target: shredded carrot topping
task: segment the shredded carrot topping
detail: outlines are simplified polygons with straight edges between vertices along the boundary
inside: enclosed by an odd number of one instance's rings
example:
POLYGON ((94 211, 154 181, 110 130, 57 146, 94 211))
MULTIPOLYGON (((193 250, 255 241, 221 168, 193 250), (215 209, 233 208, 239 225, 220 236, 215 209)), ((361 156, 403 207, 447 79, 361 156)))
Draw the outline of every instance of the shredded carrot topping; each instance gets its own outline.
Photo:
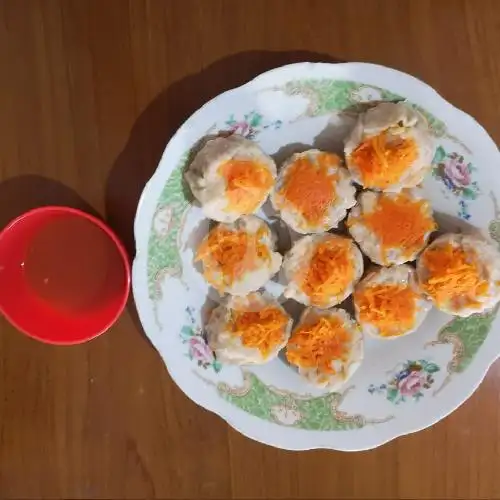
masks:
POLYGON ((243 231, 233 231, 219 227, 212 230, 199 247, 195 260, 203 263, 205 279, 215 287, 219 289, 231 284, 236 280, 242 277, 243 273, 254 270, 258 267, 259 263, 270 259, 270 252, 267 246, 259 240, 267 230, 263 229, 253 235, 243 231))
POLYGON ((380 194, 375 211, 362 215, 362 222, 378 237, 384 254, 395 248, 399 249, 404 257, 408 257, 421 249, 425 243, 425 238, 428 233, 434 231, 437 227, 431 215, 426 213, 425 208, 428 203, 424 200, 415 200, 404 194, 400 194, 395 197, 384 194, 380 194))
POLYGON ((340 161, 337 155, 328 153, 322 153, 312 158, 304 157, 298 158, 287 170, 283 186, 279 193, 285 200, 284 205, 290 205, 301 214, 308 223, 317 224, 321 222, 336 197, 335 186, 337 179, 337 175, 329 171, 332 167, 338 166, 340 161))
POLYGON ((467 252, 462 248, 448 243, 441 246, 430 248, 423 253, 422 257, 424 267, 429 275, 421 287, 435 300, 438 305, 445 305, 450 302, 457 307, 461 304, 473 307, 478 304, 476 299, 486 294, 489 287, 488 282, 481 277, 481 270, 478 264, 476 254, 472 250, 467 252))
POLYGON ((351 159, 359 169, 362 181, 366 188, 384 189, 395 183, 399 182, 402 176, 418 157, 418 150, 415 140, 411 138, 388 138, 387 131, 380 134, 369 138, 362 142, 351 154, 351 159))
POLYGON ((415 324, 417 300, 417 294, 408 286, 397 284, 378 284, 357 290, 354 294, 354 300, 359 312, 359 319, 361 323, 370 323, 379 329, 380 335, 385 337, 396 336, 403 334, 410 330, 415 324))
POLYGON ((317 368, 319 372, 330 374, 336 374, 335 370, 331 365, 333 360, 344 360, 348 352, 348 344, 351 339, 352 335, 344 326, 342 321, 337 317, 322 317, 311 324, 300 326, 294 331, 287 346, 286 357, 290 363, 303 368, 317 368))
POLYGON ((351 242, 343 238, 332 238, 317 245, 309 266, 305 273, 301 287, 305 294, 310 298, 312 305, 322 306, 328 304, 332 298, 343 294, 348 287, 353 282, 355 274, 355 269, 353 259, 351 254, 352 250, 351 242))
POLYGON ((228 201, 226 210, 247 214, 253 213, 267 195, 273 184, 273 178, 271 173, 268 168, 264 165, 254 161, 238 160, 232 159, 222 164, 217 171, 225 178, 227 183, 226 192, 226 197, 228 201))
POLYGON ((259 311, 233 311, 231 320, 229 327, 232 334, 241 338, 243 346, 257 348, 262 353, 264 357, 267 357, 273 348, 274 348, 284 340, 284 330, 288 322, 288 318, 285 313, 278 308, 274 307, 266 307, 259 311))

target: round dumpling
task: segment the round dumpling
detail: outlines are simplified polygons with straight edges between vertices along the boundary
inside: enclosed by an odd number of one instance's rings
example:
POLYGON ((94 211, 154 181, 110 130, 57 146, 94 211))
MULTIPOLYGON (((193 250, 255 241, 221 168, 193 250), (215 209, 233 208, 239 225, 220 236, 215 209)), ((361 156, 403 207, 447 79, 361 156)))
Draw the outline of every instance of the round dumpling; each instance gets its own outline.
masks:
POLYGON ((314 308, 308 308, 304 312, 289 341, 286 350, 286 357, 289 363, 297 368, 300 375, 315 386, 326 387, 333 391, 338 390, 355 372, 361 364, 364 356, 364 347, 361 329, 344 309, 319 310, 314 308))
POLYGON ((417 264, 417 272, 421 287, 438 309, 450 314, 465 317, 492 309, 500 300, 500 254, 493 245, 480 237, 460 234, 445 234, 438 238, 422 252, 417 264))
POLYGON ((287 285, 284 292, 285 297, 294 299, 308 306, 311 305, 320 308, 328 308, 340 303, 352 293, 355 285, 360 279, 363 273, 363 258, 361 252, 350 238, 327 233, 322 235, 307 235, 297 241, 285 257, 283 264, 283 272, 287 285))
POLYGON ((421 113, 404 103, 383 102, 369 109, 360 115, 354 128, 345 143, 345 153, 347 166, 356 182, 365 188, 377 190, 397 192, 404 188, 416 187, 421 182, 431 166, 434 150, 433 143, 426 120, 421 113))
POLYGON ((228 137, 219 137, 209 140, 196 155, 185 175, 186 180, 190 187, 194 197, 198 200, 206 217, 222 222, 233 222, 241 216, 255 213, 266 200, 275 182, 276 176, 276 166, 272 158, 265 154, 257 144, 238 135, 232 135, 228 137))
POLYGON ((399 193, 384 193, 368 191, 362 192, 359 196, 358 205, 351 210, 347 222, 347 226, 350 233, 365 254, 374 262, 380 265, 396 265, 414 260, 426 245, 431 234, 437 227, 433 218, 431 205, 423 198, 419 194, 417 190, 404 190, 399 193))
POLYGON ((222 363, 239 365, 248 364, 263 364, 275 358, 287 342, 291 331, 293 321, 283 308, 273 297, 256 293, 252 293, 245 297, 231 297, 226 304, 220 305, 213 310, 206 326, 208 344, 214 352, 217 359, 222 363))
POLYGON ((244 216, 232 224, 219 224, 211 230, 199 246, 195 260, 202 263, 205 280, 222 294, 227 293, 234 295, 245 295, 262 287, 271 277, 277 273, 281 265, 282 259, 280 254, 274 251, 275 240, 269 227, 263 220, 255 216, 244 216))
POLYGON ((271 200, 274 207, 280 214, 281 218, 293 229, 302 234, 324 232, 337 226, 340 221, 345 218, 348 209, 356 203, 355 198, 356 190, 352 183, 351 176, 337 155, 316 150, 311 150, 296 154, 286 161, 280 170, 276 186, 271 195, 271 200))
POLYGON ((383 267, 371 272, 356 286, 353 297, 356 319, 366 333, 374 337, 385 339, 390 339, 407 335, 415 331, 422 323, 431 307, 431 302, 425 298, 417 283, 415 270, 407 264, 403 264, 387 268, 383 267))

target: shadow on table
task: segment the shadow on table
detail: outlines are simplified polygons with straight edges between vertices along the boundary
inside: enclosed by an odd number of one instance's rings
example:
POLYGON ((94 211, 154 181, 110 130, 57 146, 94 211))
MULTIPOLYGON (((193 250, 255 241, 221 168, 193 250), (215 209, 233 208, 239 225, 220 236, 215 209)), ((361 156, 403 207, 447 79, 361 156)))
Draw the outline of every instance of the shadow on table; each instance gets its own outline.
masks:
MULTIPOLYGON (((192 113, 209 100, 224 91, 243 84, 263 72, 282 65, 299 62, 341 62, 328 55, 305 51, 272 52, 268 51, 250 51, 229 56, 215 62, 198 73, 186 77, 174 83, 155 98, 138 118, 131 131, 127 144, 116 160, 108 177, 106 188, 106 220, 122 240, 132 258, 135 253, 133 225, 136 210, 141 193, 146 183, 155 171, 167 142, 177 129, 192 113)), ((139 327, 137 313, 130 308, 130 313, 139 327)))
POLYGON ((0 230, 4 227, 12 220, 27 211, 39 207, 54 205, 67 206, 87 212, 96 217, 101 218, 92 206, 88 203, 72 189, 57 181, 38 175, 24 175, 12 178, 0 183, 0 230))

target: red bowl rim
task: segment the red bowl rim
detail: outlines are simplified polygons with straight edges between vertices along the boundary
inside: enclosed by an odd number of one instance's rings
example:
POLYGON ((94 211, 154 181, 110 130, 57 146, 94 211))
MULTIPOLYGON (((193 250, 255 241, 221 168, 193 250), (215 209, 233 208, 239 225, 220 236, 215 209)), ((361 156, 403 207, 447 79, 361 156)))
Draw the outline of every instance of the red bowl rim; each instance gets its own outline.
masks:
POLYGON ((13 326, 26 335, 32 338, 47 344, 56 345, 75 345, 87 342, 105 333, 117 320, 122 313, 126 305, 130 293, 131 273, 129 258, 124 246, 115 233, 102 220, 83 211, 74 208, 63 206, 44 206, 32 209, 22 214, 11 221, 0 231, 0 241, 15 225, 32 216, 45 212, 72 214, 73 215, 83 217, 97 226, 104 231, 109 238, 113 241, 121 257, 124 268, 125 278, 125 285, 122 297, 119 306, 116 311, 111 320, 98 331, 93 333, 82 339, 76 340, 51 340, 37 335, 24 329, 4 310, 0 303, 0 312, 13 326))

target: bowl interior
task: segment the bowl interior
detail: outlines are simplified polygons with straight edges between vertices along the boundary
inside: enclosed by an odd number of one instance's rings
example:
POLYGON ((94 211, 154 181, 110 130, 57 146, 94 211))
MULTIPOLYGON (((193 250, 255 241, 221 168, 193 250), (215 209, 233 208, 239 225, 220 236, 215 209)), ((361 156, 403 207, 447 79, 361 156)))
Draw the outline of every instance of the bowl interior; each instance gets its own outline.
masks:
POLYGON ((9 224, 0 234, 0 310, 13 325, 26 334, 39 340, 56 344, 75 344, 91 339, 107 330, 115 321, 123 309, 128 296, 130 273, 127 255, 118 239, 101 221, 85 213, 65 207, 44 207, 26 213, 9 224))

